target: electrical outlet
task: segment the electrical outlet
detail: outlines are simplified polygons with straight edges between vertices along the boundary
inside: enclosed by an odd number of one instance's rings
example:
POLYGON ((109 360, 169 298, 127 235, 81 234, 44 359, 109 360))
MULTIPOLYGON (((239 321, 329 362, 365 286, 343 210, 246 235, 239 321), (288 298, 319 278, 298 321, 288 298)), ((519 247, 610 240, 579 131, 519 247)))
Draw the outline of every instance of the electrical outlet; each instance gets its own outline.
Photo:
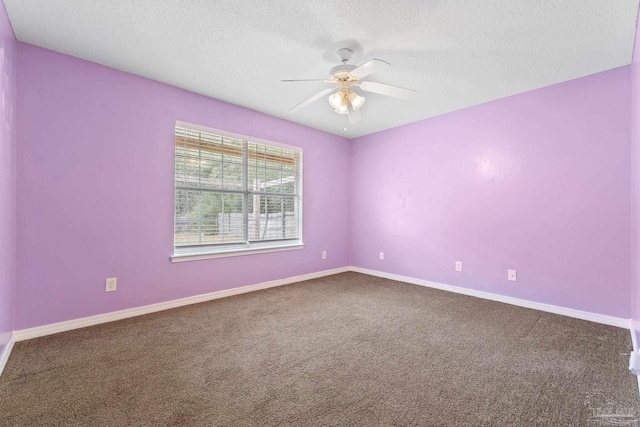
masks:
POLYGON ((384 260, 384 252, 380 252, 379 255, 380 260, 384 260))
POLYGON ((455 264, 455 271, 460 272, 464 271, 463 270, 463 265, 462 261, 456 261, 455 264))
POLYGON ((517 271, 515 270, 508 270, 508 280, 511 281, 517 281, 517 271))
POLYGON ((113 292, 117 290, 117 278, 107 278, 106 281, 105 292, 113 292))
POLYGON ((325 259, 327 259, 327 251, 322 251, 322 257, 323 261, 325 259))

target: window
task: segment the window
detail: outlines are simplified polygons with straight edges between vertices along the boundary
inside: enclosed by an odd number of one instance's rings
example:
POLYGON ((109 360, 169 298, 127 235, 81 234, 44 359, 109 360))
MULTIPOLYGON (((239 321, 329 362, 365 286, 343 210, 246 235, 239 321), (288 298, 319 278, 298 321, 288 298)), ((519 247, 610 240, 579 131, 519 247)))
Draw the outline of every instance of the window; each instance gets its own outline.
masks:
POLYGON ((174 261, 234 255, 273 250, 296 249, 302 247, 301 225, 302 211, 301 188, 302 151, 298 149, 229 134, 178 122, 175 128, 175 202, 174 261))

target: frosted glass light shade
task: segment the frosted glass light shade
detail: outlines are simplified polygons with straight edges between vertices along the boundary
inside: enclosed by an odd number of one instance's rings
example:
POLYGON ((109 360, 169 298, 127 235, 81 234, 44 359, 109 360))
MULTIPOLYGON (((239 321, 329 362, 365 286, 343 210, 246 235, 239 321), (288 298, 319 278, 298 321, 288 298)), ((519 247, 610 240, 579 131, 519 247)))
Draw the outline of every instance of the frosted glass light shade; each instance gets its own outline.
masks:
POLYGON ((348 106, 346 102, 345 103, 341 105, 337 108, 334 110, 339 114, 348 114, 348 106))
POLYGON ((344 93, 340 91, 332 95, 328 98, 330 105, 335 109, 339 108, 341 106, 345 103, 345 98, 346 98, 344 93))
POLYGON ((357 110, 364 104, 365 98, 361 96, 354 92, 351 92, 348 96, 348 98, 354 110, 357 110))

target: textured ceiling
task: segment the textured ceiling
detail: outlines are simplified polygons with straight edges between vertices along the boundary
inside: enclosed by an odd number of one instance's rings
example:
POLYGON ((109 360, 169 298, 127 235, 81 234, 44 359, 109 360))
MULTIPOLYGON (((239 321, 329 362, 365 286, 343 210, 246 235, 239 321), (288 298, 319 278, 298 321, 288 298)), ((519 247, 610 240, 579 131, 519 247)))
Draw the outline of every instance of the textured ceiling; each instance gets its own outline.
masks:
POLYGON ((160 0, 3 0, 18 40, 177 86, 181 88, 348 137, 355 137, 631 63, 639 0, 485 0, 311 1, 287 0, 253 1, 160 0), (280 79, 326 78, 331 67, 338 64, 336 52, 343 45, 354 49, 353 65, 377 57, 392 64, 366 79, 412 88, 420 92, 414 101, 408 102, 367 93, 360 124, 348 125, 344 116, 336 114, 324 98, 292 115, 287 110, 325 87, 323 83, 280 83, 280 79))

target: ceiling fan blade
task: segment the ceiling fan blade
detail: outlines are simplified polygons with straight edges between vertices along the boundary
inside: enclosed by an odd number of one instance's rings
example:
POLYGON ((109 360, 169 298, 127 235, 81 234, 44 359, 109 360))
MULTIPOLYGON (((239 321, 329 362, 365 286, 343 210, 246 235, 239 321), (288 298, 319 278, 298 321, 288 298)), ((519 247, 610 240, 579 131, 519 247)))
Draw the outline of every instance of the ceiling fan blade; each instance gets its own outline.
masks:
POLYGON ((417 91, 386 84, 370 81, 359 82, 359 86, 362 90, 402 99, 409 101, 414 99, 414 98, 417 93, 417 91))
POLYGON ((306 106, 327 95, 339 89, 336 87, 334 88, 329 88, 325 89, 314 95, 292 108, 287 112, 292 113, 293 113, 306 106))
POLYGON ((332 81, 325 79, 282 79, 281 82, 322 82, 333 83, 332 81))
POLYGON ((358 78, 362 78, 378 70, 386 67, 390 65, 388 62, 374 58, 370 60, 359 66, 350 72, 350 74, 358 78))
POLYGON ((360 122, 362 118, 362 116, 360 110, 354 110, 351 108, 349 108, 348 119, 350 124, 356 124, 360 122))

